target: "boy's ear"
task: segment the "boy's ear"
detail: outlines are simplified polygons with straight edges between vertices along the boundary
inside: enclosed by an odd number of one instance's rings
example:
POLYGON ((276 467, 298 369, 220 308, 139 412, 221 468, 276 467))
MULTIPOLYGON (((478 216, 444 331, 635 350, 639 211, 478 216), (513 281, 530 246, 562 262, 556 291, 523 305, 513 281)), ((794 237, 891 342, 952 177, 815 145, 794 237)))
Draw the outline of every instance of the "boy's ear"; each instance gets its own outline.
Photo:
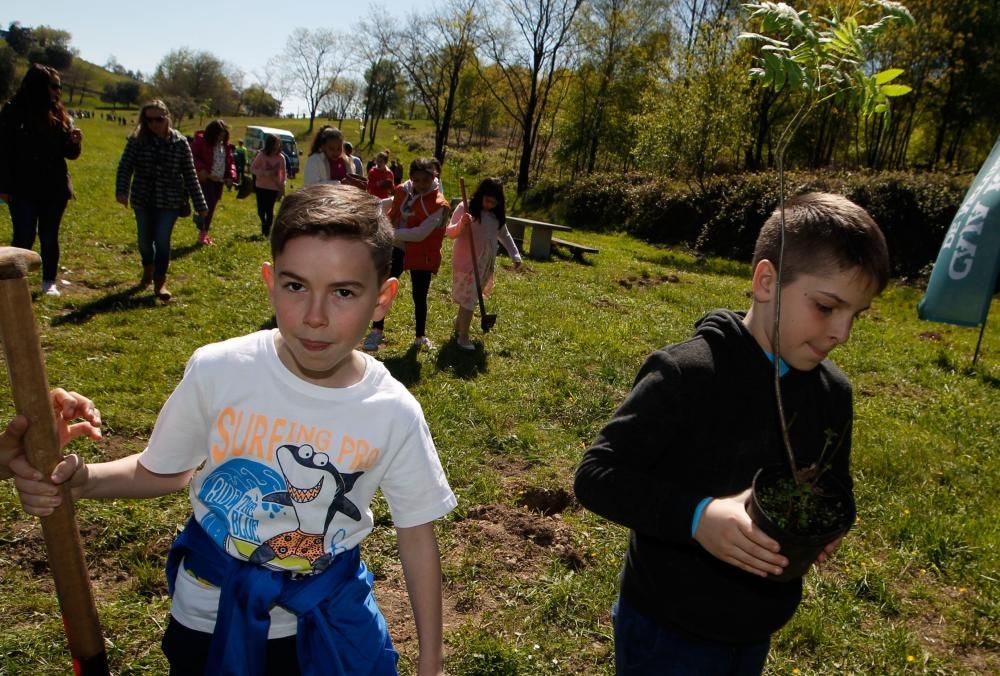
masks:
POLYGON ((274 284, 275 282, 273 265, 268 262, 264 262, 261 267, 261 276, 267 288, 269 295, 273 292, 274 284))
POLYGON ((752 288, 753 298, 755 302, 768 302, 773 300, 775 287, 777 280, 777 269, 768 259, 761 259, 753 270, 752 279, 752 288))
POLYGON ((390 277, 383 282, 380 288, 378 296, 377 304, 374 310, 372 320, 379 321, 385 318, 391 307, 398 291, 399 283, 398 279, 394 277, 390 277))

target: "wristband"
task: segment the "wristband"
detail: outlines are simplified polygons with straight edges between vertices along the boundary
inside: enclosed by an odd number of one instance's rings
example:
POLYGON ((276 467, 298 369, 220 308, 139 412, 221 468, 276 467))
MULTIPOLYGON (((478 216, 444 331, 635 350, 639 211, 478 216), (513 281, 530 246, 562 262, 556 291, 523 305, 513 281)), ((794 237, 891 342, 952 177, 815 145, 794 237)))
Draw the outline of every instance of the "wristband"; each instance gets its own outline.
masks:
POLYGON ((695 535, 701 518, 705 509, 714 498, 710 497, 706 497, 698 503, 694 511, 693 519, 692 520, 691 533, 692 539, 695 535))

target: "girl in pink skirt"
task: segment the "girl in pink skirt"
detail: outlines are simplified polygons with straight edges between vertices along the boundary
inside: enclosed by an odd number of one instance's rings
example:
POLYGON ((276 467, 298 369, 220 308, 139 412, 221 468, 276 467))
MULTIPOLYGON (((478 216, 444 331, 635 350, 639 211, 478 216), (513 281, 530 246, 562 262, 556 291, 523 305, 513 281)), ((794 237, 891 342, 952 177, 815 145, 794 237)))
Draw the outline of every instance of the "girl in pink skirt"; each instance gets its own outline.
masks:
POLYGON ((495 265, 498 242, 502 244, 513 261, 515 272, 521 269, 521 257, 505 223, 505 202, 502 182, 497 178, 487 178, 481 182, 470 200, 467 212, 463 204, 458 205, 446 230, 447 237, 455 240, 452 262, 453 272, 452 296, 458 307, 454 324, 457 336, 457 344, 461 349, 471 351, 477 349, 468 336, 474 308, 479 304, 472 264, 477 265, 482 286, 483 297, 487 297, 493 288, 495 265), (470 247, 469 234, 471 229, 475 251, 470 247))

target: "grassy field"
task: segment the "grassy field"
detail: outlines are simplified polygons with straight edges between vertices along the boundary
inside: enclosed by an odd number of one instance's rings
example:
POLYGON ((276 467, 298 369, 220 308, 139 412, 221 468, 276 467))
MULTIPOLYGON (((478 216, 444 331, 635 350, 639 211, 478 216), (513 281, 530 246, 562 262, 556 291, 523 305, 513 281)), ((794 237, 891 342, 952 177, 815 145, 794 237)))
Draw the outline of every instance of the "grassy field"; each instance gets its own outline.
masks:
MULTIPOLYGON (((569 238, 602 249, 583 264, 565 258, 530 262, 520 275, 502 258, 491 308, 500 320, 476 353, 463 353, 449 339, 453 307, 450 301, 450 252, 431 289, 428 334, 441 347, 431 354, 412 351, 412 311, 407 278, 387 324, 388 343, 378 355, 422 404, 460 507, 438 526, 444 565, 447 668, 453 674, 612 674, 610 611, 626 541, 626 531, 582 510, 571 497, 572 473, 582 452, 627 392, 645 354, 685 337, 700 314, 715 307, 746 307, 747 267, 724 260, 701 260, 626 237, 573 232, 569 238)), ((796 618, 777 635, 767 669, 772 674, 890 673, 981 674, 1000 672, 997 620, 1000 616, 1000 513, 998 509, 1000 416, 1000 308, 994 308, 978 368, 969 367, 977 331, 921 322, 914 313, 920 290, 890 285, 835 357, 854 381, 857 419, 853 459, 860 519, 831 565, 806 577, 806 597, 796 618)), ((64 295, 35 299, 51 383, 87 393, 99 403, 105 423, 105 441, 73 447, 91 461, 112 458, 142 450, 157 415, 196 346, 262 328, 271 317, 258 272, 268 246, 254 237, 258 230, 253 202, 225 194, 212 229, 218 246, 198 249, 191 220, 177 222, 170 282, 176 300, 165 306, 135 286, 140 274, 133 215, 114 202, 114 173, 125 129, 97 119, 79 123, 86 136, 83 156, 71 166, 78 197, 67 210, 61 237, 64 295)), ((161 565, 170 542, 189 512, 186 492, 151 501, 84 502, 78 512, 113 668, 117 674, 166 673, 158 642, 170 607, 161 565)), ((21 512, 11 487, 2 485, 0 503, 0 674, 67 674, 68 658, 38 524, 21 512)), ((411 671, 416 643, 385 502, 375 500, 376 530, 363 547, 406 674, 411 671)), ((404 153, 412 141, 384 123, 384 144, 404 153)), ((1 418, 12 416, 6 380, 0 386, 1 418)), ((305 121, 269 121, 302 132, 305 121)), ((445 184, 452 196, 457 179, 446 166, 445 184)), ((0 232, 10 233, 9 215, 2 210, 0 232)))

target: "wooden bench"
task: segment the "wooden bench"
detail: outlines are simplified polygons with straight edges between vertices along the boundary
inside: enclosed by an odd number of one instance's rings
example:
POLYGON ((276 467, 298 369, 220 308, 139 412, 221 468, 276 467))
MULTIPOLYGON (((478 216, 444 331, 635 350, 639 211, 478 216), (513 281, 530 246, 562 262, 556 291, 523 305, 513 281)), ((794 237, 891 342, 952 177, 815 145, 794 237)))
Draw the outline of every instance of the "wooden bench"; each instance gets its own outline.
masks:
POLYGON ((528 254, 534 259, 548 259, 551 255, 552 235, 553 231, 566 232, 572 231, 572 228, 563 225, 547 223, 519 217, 506 216, 507 229, 515 240, 523 240, 525 226, 532 228, 528 254))
POLYGON ((576 260, 583 261, 583 255, 586 253, 598 254, 600 249, 588 246, 553 237, 551 240, 552 245, 563 247, 568 249, 573 255, 576 260))

